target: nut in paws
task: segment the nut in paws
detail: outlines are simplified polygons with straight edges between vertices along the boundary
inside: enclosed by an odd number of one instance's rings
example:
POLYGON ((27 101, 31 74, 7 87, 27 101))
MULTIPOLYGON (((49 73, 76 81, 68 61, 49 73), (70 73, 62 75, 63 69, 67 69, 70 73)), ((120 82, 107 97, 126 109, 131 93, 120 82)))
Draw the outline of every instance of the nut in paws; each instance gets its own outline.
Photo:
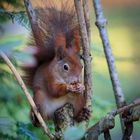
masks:
POLYGON ((73 83, 69 85, 67 89, 68 89, 69 92, 78 93, 83 93, 85 89, 85 86, 83 84, 79 83, 73 83))

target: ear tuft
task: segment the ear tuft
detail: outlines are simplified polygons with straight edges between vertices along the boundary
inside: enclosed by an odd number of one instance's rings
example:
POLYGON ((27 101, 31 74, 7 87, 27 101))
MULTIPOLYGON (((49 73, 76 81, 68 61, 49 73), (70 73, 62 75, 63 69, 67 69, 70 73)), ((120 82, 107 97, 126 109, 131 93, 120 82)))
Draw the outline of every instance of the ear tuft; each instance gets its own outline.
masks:
POLYGON ((74 49, 76 53, 79 53, 80 51, 80 38, 79 31, 77 30, 75 31, 74 32, 74 49))
POLYGON ((58 46, 60 47, 56 49, 56 54, 57 60, 62 60, 65 56, 65 52, 63 48, 64 47, 58 46))
POLYGON ((66 48, 66 35, 65 37, 64 33, 58 33, 55 38, 55 44, 56 48, 60 48, 60 47, 64 49, 66 48))
POLYGON ((64 58, 66 47, 66 37, 64 33, 58 33, 55 38, 55 46, 56 52, 56 56, 58 60, 62 60, 64 58))

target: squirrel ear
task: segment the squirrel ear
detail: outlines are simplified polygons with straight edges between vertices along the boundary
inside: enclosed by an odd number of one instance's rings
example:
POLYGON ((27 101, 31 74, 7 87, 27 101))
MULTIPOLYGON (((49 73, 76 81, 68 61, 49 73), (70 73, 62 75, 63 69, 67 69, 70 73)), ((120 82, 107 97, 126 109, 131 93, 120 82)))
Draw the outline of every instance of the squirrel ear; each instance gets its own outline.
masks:
POLYGON ((58 60, 62 60, 64 58, 66 46, 66 38, 64 34, 62 33, 58 33, 55 38, 55 46, 56 52, 56 56, 58 60))
POLYGON ((76 53, 79 53, 80 51, 80 38, 79 31, 77 30, 75 31, 74 32, 74 49, 76 53))
POLYGON ((58 60, 60 60, 64 58, 66 47, 66 38, 64 34, 62 33, 58 33, 55 38, 55 42, 56 56, 58 60))
POLYGON ((64 50, 66 47, 66 36, 62 33, 58 33, 55 38, 55 46, 56 48, 60 48, 61 47, 62 49, 62 46, 64 50))
POLYGON ((62 60, 65 56, 65 52, 63 48, 64 47, 60 47, 56 49, 56 54, 57 60, 62 60))

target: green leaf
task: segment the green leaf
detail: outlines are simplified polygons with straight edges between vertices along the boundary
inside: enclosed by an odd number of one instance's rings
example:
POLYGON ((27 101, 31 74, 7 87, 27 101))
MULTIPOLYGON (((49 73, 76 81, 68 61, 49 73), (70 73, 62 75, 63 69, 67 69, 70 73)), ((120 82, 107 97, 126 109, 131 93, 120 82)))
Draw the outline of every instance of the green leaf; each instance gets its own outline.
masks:
POLYGON ((28 19, 28 15, 27 17, 26 12, 22 11, 16 12, 10 12, 5 10, 1 8, 0 9, 0 16, 1 16, 3 20, 11 19, 13 23, 15 21, 16 21, 27 29, 31 28, 30 27, 29 20, 28 19))
POLYGON ((19 124, 18 122, 18 134, 22 135, 26 137, 31 140, 39 140, 35 134, 33 133, 28 129, 26 124, 20 122, 19 124))
POLYGON ((16 138, 17 137, 17 133, 16 135, 17 128, 16 123, 13 119, 9 118, 0 117, 0 133, 4 135, 7 135, 11 137, 16 138))

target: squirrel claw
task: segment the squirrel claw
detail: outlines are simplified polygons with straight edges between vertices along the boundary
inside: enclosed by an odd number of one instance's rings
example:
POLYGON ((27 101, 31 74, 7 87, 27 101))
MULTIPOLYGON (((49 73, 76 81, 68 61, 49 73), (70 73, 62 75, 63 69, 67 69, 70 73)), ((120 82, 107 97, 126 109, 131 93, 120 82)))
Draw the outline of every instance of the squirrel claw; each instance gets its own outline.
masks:
POLYGON ((89 120, 91 113, 91 111, 86 107, 85 106, 79 114, 77 118, 76 119, 77 122, 80 122, 89 120))

